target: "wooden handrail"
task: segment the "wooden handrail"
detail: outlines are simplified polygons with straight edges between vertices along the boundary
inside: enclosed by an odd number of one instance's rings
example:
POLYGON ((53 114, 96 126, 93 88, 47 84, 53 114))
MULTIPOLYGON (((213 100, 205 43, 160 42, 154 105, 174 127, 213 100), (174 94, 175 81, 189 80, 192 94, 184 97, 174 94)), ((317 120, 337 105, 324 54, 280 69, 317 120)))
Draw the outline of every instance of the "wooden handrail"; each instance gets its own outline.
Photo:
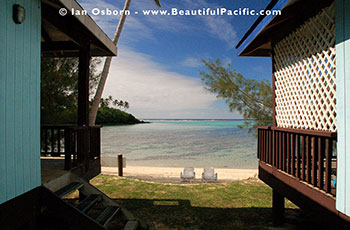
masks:
POLYGON ((59 125, 53 124, 42 124, 41 127, 48 128, 69 128, 80 127, 84 127, 88 128, 86 127, 97 128, 102 128, 102 125, 85 126, 79 126, 75 124, 57 124, 59 125))
POLYGON ((313 136, 319 136, 335 138, 337 137, 337 132, 326 131, 318 130, 297 129, 290 128, 286 128, 274 126, 254 126, 255 129, 266 130, 274 130, 283 132, 287 132, 291 133, 308 135, 313 136))
POLYGON ((270 127, 271 129, 272 130, 284 132, 294 133, 297 134, 301 134, 313 136, 320 136, 325 137, 336 138, 337 136, 337 132, 323 131, 319 130, 315 130, 297 129, 288 128, 276 127, 270 127))
POLYGON ((271 129, 271 126, 253 126, 253 128, 258 129, 267 129, 265 130, 271 129))

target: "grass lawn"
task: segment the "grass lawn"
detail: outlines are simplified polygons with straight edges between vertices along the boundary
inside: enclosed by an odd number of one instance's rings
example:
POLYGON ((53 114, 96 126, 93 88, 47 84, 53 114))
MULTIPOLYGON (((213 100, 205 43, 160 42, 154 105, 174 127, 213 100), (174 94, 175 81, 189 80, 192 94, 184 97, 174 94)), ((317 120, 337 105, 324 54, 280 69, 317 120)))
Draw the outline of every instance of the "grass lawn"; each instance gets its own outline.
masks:
MULTIPOLYGON (((264 229, 271 226, 272 215, 271 217, 272 191, 267 185, 256 179, 252 179, 227 183, 214 183, 191 185, 174 185, 153 183, 109 176, 100 175, 92 180, 91 183, 121 204, 132 212, 139 218, 149 224, 151 228, 156 229, 264 229)), ((286 201, 286 208, 297 208, 291 202, 286 201)))

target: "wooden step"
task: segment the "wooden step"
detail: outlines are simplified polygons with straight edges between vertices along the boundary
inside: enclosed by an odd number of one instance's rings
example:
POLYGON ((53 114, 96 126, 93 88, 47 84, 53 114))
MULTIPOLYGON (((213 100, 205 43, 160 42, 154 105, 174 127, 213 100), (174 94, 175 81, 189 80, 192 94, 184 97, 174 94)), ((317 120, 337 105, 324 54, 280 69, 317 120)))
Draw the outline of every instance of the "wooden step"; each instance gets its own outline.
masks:
POLYGON ((77 209, 81 210, 80 211, 85 213, 90 210, 90 209, 94 204, 102 199, 101 195, 97 194, 94 194, 90 195, 82 201, 77 205, 77 209))
POLYGON ((77 190, 78 189, 80 189, 83 185, 82 183, 78 182, 71 182, 71 183, 67 185, 55 192, 56 195, 62 198, 77 190))
POLYGON ((121 207, 113 206, 107 206, 105 210, 97 217, 96 221, 105 227, 106 227, 111 219, 119 212, 120 208, 121 207))
POLYGON ((136 230, 138 226, 139 222, 138 224, 138 221, 128 221, 125 226, 124 229, 125 230, 136 230))

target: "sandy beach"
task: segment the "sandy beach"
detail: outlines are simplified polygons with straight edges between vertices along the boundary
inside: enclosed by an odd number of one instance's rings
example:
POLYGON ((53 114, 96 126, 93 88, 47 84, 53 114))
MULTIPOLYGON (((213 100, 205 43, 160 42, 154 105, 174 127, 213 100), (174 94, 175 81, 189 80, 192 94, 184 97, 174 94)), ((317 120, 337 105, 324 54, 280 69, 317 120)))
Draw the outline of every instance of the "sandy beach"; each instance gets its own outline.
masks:
MULTIPOLYGON (((137 179, 154 182, 167 183, 172 183, 179 184, 183 183, 180 179, 180 174, 183 170, 183 168, 177 167, 160 167, 138 166, 128 166, 123 169, 124 177, 129 178, 137 179)), ((215 168, 215 172, 218 173, 218 178, 219 182, 224 182, 231 181, 240 180, 257 177, 258 169, 235 169, 219 168, 215 168)), ((118 167, 102 167, 102 174, 107 175, 118 175, 118 167)), ((201 182, 201 178, 203 170, 203 168, 195 168, 196 179, 194 183, 201 182)))

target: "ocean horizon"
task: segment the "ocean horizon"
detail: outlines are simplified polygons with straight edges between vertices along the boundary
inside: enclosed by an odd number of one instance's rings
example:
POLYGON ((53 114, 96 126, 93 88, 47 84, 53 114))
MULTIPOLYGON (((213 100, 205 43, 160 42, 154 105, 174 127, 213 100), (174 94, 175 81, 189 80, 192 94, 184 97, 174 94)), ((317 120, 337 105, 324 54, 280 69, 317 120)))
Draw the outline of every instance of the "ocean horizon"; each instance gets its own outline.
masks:
MULTIPOLYGON (((228 119, 222 118, 218 119, 214 118, 202 118, 198 119, 190 118, 142 118, 139 120, 148 121, 146 120, 153 121, 186 121, 219 121, 244 121, 251 120, 249 119, 228 119)), ((254 120, 254 119, 250 119, 252 120, 254 120)))
POLYGON ((127 165, 136 166, 180 167, 205 167, 253 169, 257 168, 256 149, 256 139, 252 133, 248 133, 248 129, 241 129, 236 126, 243 124, 244 119, 149 119, 141 119, 152 123, 147 123, 132 125, 106 126, 102 128, 102 156, 115 157, 120 153, 127 158, 127 165))

